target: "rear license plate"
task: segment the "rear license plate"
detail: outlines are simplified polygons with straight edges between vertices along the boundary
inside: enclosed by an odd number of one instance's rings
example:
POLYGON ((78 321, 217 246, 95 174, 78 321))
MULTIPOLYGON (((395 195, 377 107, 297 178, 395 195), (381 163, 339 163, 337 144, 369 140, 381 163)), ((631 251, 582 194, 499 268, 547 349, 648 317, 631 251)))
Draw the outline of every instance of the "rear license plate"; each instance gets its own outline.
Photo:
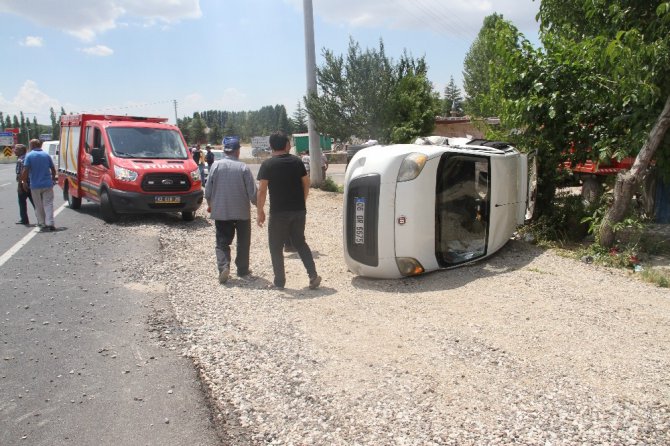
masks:
POLYGON ((364 244, 365 240, 364 236, 365 222, 365 198, 355 197, 355 215, 354 238, 354 244, 364 244))
POLYGON ((155 196, 155 203, 164 204, 180 203, 181 201, 181 197, 179 196, 155 196))

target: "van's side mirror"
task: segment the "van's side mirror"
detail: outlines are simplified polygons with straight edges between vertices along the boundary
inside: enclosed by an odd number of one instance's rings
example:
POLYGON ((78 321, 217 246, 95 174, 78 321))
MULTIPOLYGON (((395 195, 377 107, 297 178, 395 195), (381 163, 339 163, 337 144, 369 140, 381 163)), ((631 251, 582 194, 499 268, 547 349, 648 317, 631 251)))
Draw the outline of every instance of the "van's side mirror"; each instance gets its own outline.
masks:
POLYGON ((94 165, 106 165, 106 161, 104 148, 96 147, 92 149, 91 150, 90 155, 91 153, 92 160, 91 164, 94 165))

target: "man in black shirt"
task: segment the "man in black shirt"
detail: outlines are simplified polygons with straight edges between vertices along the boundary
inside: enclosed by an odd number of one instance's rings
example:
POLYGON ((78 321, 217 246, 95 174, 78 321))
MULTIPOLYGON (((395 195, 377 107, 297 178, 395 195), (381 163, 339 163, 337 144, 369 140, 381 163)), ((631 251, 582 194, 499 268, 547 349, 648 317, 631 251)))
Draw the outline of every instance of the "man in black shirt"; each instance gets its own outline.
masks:
POLYGON ((283 289, 286 281, 284 264, 283 247, 285 240, 290 238, 306 269, 309 277, 309 289, 317 289, 322 279, 317 273, 311 250, 305 240, 306 208, 305 204, 310 187, 309 179, 302 161, 289 153, 291 147, 289 138, 284 132, 273 132, 269 139, 270 146, 272 150, 272 157, 261 164, 258 174, 259 185, 257 201, 257 224, 262 227, 265 221, 264 206, 268 190, 270 197, 270 213, 268 225, 269 246, 274 275, 274 287, 283 289))

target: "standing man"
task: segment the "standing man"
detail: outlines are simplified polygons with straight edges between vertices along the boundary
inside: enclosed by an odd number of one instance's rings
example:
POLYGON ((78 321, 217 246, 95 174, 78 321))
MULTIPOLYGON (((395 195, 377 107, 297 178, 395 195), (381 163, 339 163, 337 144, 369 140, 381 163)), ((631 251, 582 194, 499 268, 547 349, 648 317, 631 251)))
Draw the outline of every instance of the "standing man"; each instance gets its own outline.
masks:
POLYGON ((312 253, 305 240, 304 232, 306 221, 306 201, 309 191, 310 181, 301 159, 289 153, 291 147, 289 137, 284 133, 278 130, 270 136, 269 141, 272 152, 272 157, 261 164, 258 174, 259 186, 257 204, 257 224, 262 227, 266 218, 264 208, 268 190, 270 195, 270 213, 268 225, 269 246, 274 275, 274 288, 284 289, 286 279, 285 274, 283 251, 284 242, 289 238, 297 251, 308 274, 310 290, 320 287, 321 278, 317 273, 312 253))
MULTIPOLYGON (((210 171, 215 160, 214 155, 211 151, 212 149, 210 144, 207 144, 206 149, 205 160, 208 165, 208 169, 210 169, 210 171)), ((239 141, 237 144, 238 150, 239 153, 239 141)))
POLYGON ((26 153, 26 147, 22 144, 17 144, 14 149, 14 151, 17 157, 16 170, 17 190, 20 216, 20 220, 16 222, 16 224, 29 225, 29 219, 27 209, 27 200, 29 199, 35 209, 35 205, 30 190, 30 186, 29 182, 24 183, 24 182, 21 178, 22 171, 24 170, 24 160, 26 153))
POLYGON ((205 189, 205 195, 208 205, 208 212, 211 212, 211 218, 215 220, 216 236, 216 253, 220 284, 226 283, 230 275, 231 250, 230 246, 237 231, 237 250, 235 262, 238 276, 243 277, 250 274, 249 263, 250 242, 251 238, 250 209, 250 203, 256 205, 257 191, 253 176, 247 165, 239 160, 240 148, 239 142, 236 143, 224 148, 224 158, 213 164, 209 171, 209 176, 205 189))
POLYGON ((41 228, 41 232, 46 232, 55 231, 53 202, 54 198, 53 186, 56 181, 56 171, 52 159, 50 155, 42 151, 41 146, 41 141, 33 138, 30 142, 30 151, 26 156, 24 160, 24 168, 21 174, 21 181, 24 182, 24 190, 27 190, 27 183, 29 180, 31 194, 35 207, 35 211, 39 227, 41 228))
POLYGON ((199 143, 194 146, 192 150, 192 154, 194 162, 198 165, 199 170, 202 184, 205 185, 206 181, 204 174, 204 169, 203 154, 199 143))

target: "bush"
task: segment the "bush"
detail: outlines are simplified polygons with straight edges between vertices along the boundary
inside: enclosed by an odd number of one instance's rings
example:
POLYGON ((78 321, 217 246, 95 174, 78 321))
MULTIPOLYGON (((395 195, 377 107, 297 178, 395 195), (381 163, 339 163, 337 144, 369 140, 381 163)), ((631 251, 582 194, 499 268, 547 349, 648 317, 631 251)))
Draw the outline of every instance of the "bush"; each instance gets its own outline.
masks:
POLYGON ((320 189, 324 191, 331 192, 343 193, 344 189, 343 186, 339 186, 338 184, 333 181, 331 177, 327 177, 324 181, 323 183, 320 187, 320 189))

